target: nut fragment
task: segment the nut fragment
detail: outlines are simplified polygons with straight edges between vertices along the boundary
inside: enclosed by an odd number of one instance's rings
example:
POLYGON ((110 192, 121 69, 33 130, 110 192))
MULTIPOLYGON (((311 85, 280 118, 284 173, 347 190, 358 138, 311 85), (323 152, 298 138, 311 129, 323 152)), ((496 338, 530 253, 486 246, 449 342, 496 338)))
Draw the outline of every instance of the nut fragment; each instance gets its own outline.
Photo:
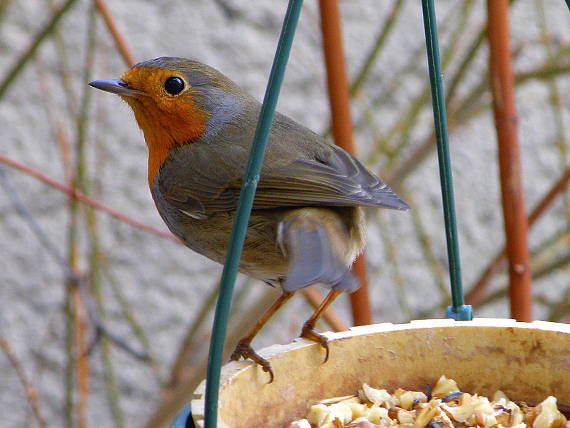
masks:
POLYGON ((532 428, 561 428, 565 426, 567 421, 565 417, 559 412, 556 404, 557 402, 556 397, 550 396, 537 406, 540 410, 540 413, 536 417, 533 423, 532 428))
POLYGON ((406 390, 399 388, 391 394, 387 390, 375 388, 365 383, 358 394, 332 398, 320 401, 311 407, 306 418, 291 423, 287 428, 457 428, 475 427, 480 428, 570 428, 570 424, 562 413, 558 410, 556 398, 550 396, 538 405, 533 407, 521 402, 517 404, 509 399, 503 391, 496 391, 492 399, 476 394, 461 392, 456 382, 442 375, 433 388, 426 388, 427 393, 406 390))
POLYGON ((448 378, 444 375, 442 375, 437 382, 435 386, 432 390, 432 396, 437 396, 441 398, 450 393, 459 391, 457 384, 454 380, 448 378))
POLYGON ((399 409, 397 413, 397 419, 401 425, 402 426, 406 427, 410 427, 414 426, 415 420, 415 416, 413 412, 407 411, 403 409, 399 409))
POLYGON ((414 424, 414 428, 423 428, 427 426, 437 411, 437 407, 440 403, 440 400, 436 400, 432 399, 420 412, 416 419, 414 424))
POLYGON ((287 428, 311 428, 311 425, 307 419, 302 419, 292 422, 289 426, 288 424, 287 428))
POLYGON ((427 396, 422 392, 410 391, 406 391, 399 394, 400 407, 406 410, 411 410, 415 402, 419 403, 423 403, 427 402, 427 396))
POLYGON ((379 406, 392 407, 400 403, 398 399, 393 396, 384 389, 376 389, 369 386, 368 384, 364 383, 363 386, 363 391, 364 395, 370 402, 379 406))

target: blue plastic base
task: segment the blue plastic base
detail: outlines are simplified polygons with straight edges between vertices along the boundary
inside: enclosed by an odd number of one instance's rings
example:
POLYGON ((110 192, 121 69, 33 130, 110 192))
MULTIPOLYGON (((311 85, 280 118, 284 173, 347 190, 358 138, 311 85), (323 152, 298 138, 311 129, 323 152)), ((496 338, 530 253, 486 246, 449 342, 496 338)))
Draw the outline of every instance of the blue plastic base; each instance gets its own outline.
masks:
POLYGON ((473 319, 472 305, 462 305, 458 307, 449 306, 446 311, 446 317, 455 319, 457 321, 469 321, 473 319))
POLYGON ((191 409, 191 405, 189 403, 176 417, 172 423, 169 428, 195 428, 195 425, 193 421, 191 409))

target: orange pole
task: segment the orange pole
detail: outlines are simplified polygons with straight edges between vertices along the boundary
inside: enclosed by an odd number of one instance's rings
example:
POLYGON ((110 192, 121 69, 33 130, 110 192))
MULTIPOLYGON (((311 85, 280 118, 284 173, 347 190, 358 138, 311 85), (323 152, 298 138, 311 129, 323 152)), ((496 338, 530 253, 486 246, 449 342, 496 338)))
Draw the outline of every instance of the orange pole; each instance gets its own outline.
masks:
POLYGON ((519 321, 532 321, 532 311, 531 277, 527 236, 528 226, 525 208, 521 169, 520 151, 517 132, 517 117, 515 101, 509 26, 509 0, 487 0, 489 45, 490 51, 490 80, 493 99, 494 117, 497 135, 503 214, 506 239, 506 248, 509 270, 509 292, 512 317, 519 321))
MULTIPOLYGON (((353 142, 353 132, 350 108, 348 77, 346 71, 342 40, 341 21, 338 0, 319 0, 320 10, 321 26, 327 75, 328 91, 331 110, 332 133, 336 144, 355 155, 355 148, 353 142)), ((355 325, 366 325, 372 323, 372 319, 366 270, 366 262, 363 254, 354 262, 353 271, 359 279, 361 285, 360 289, 350 295, 352 310, 353 321, 355 325)))

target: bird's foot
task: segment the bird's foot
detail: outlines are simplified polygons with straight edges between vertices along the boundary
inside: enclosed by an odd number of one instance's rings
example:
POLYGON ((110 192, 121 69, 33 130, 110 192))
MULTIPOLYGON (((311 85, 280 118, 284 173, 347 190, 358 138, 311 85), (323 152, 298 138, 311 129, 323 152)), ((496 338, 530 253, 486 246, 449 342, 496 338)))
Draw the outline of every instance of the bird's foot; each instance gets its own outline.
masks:
POLYGON ((303 326, 300 337, 302 337, 315 342, 319 343, 325 350, 325 358, 323 364, 327 362, 329 358, 329 346, 327 337, 315 331, 313 323, 310 323, 308 320, 303 326))
POLYGON ((269 362, 265 359, 255 352, 251 346, 251 340, 247 337, 240 340, 237 345, 230 358, 231 360, 236 361, 243 357, 245 359, 249 359, 253 361, 261 367, 263 371, 269 373, 270 377, 269 383, 272 383, 274 379, 274 373, 269 362))

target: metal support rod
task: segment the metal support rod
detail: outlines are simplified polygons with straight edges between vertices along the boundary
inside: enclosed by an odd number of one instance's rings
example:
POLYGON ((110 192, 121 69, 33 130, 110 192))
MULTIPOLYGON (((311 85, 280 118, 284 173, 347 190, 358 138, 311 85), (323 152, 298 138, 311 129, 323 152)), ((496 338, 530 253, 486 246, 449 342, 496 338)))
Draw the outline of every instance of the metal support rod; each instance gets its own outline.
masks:
POLYGON ((265 151, 278 97, 301 9, 302 0, 290 0, 288 6, 270 75, 254 138, 238 204, 221 279, 220 292, 216 308, 209 354, 207 376, 205 406, 205 428, 217 428, 218 396, 220 380, 222 358, 232 295, 250 215, 264 157, 265 151))
POLYGON ((458 241, 451 167, 449 151, 445 101, 437 34, 437 27, 435 11, 433 0, 422 0, 422 6, 428 61, 437 144, 437 148, 445 225, 452 297, 452 305, 447 310, 447 316, 459 320, 470 320, 472 316, 471 306, 464 304, 461 276, 459 246, 458 241))
POLYGON ((517 321, 532 321, 532 311, 531 277, 528 244, 528 226, 525 208, 521 169, 520 151, 517 132, 517 116, 515 102, 509 23, 509 0, 487 0, 488 18, 488 31, 490 54, 489 66, 494 115, 497 137, 504 225, 506 237, 506 247, 509 269, 509 290, 511 314, 517 321))
MULTIPOLYGON (((349 87, 343 48, 341 22, 338 0, 320 0, 319 4, 320 8, 321 28, 327 76, 328 90, 331 114, 332 133, 336 144, 354 155, 356 151, 353 141, 353 129, 350 108, 349 87)), ((353 323, 357 325, 365 325, 372 324, 372 317, 368 287, 365 255, 361 254, 354 263, 353 270, 360 282, 360 288, 350 295, 353 323)))

